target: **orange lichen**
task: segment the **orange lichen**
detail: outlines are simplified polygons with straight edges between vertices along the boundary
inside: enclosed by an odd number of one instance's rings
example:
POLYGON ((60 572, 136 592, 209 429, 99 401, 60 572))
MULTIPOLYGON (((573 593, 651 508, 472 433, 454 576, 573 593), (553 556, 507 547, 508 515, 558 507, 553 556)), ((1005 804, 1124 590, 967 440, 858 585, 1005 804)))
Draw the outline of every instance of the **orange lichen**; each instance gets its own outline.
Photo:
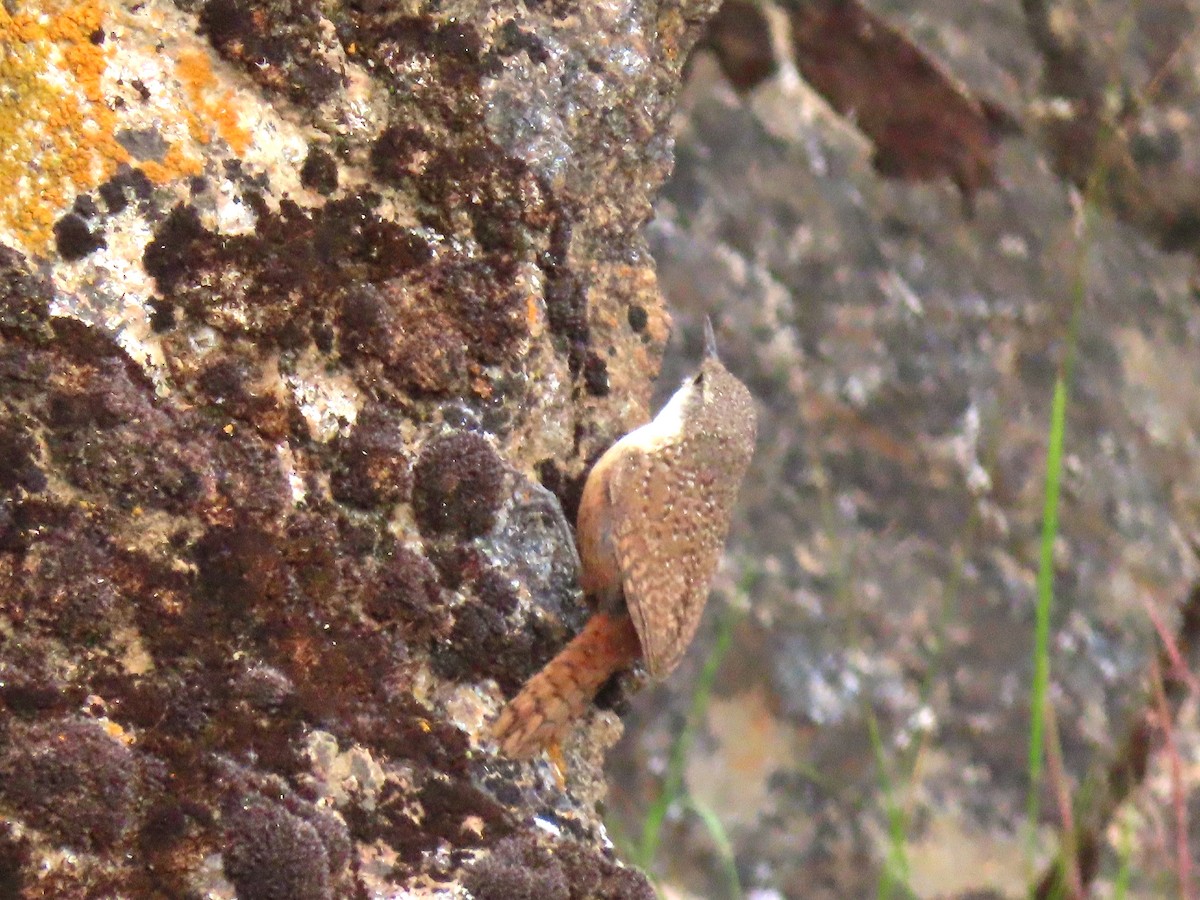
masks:
MULTIPOLYGON (((45 254, 52 245, 54 222, 68 210, 77 195, 93 189, 114 175, 119 164, 130 162, 130 155, 115 137, 125 123, 111 101, 112 86, 104 80, 112 41, 102 40, 106 15, 114 15, 104 0, 44 0, 16 13, 0 4, 0 183, 9 188, 0 199, 0 235, 20 244, 28 253, 45 254)), ((251 144, 251 132, 240 123, 234 91, 222 88, 205 53, 197 49, 180 52, 174 73, 180 88, 179 118, 188 130, 186 139, 171 142, 162 159, 139 162, 147 177, 157 185, 203 172, 203 159, 195 147, 219 138, 240 156, 251 144)))
POLYGON ((227 90, 217 95, 218 84, 208 57, 203 52, 189 50, 180 53, 177 65, 177 74, 186 92, 190 107, 187 113, 189 129, 194 139, 205 144, 210 139, 209 128, 215 128, 217 134, 238 155, 242 155, 251 143, 251 134, 238 120, 233 92, 227 90))
POLYGON ((526 299, 526 323, 530 336, 535 339, 541 336, 543 329, 543 320, 538 299, 535 295, 531 294, 526 299))
POLYGON ((141 164, 142 170, 151 181, 157 184, 164 184, 181 176, 200 175, 203 170, 203 164, 199 159, 186 153, 177 143, 169 146, 161 162, 151 161, 146 161, 141 164))
POLYGON ((102 27, 103 9, 100 0, 47 0, 28 12, 11 13, 0 4, 0 126, 0 183, 11 187, 0 198, 0 226, 35 252, 43 252, 51 240, 53 223, 75 195, 107 179, 129 155, 114 137, 115 114, 105 101, 101 84, 106 65, 106 50, 91 38, 102 27))

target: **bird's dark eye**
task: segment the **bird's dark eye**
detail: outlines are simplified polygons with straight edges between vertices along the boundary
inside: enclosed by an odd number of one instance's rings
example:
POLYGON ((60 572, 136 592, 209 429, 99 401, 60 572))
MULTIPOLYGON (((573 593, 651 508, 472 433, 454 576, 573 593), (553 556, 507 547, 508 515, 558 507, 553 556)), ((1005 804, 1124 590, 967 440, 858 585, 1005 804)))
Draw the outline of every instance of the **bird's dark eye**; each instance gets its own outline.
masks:
POLYGON ((698 386, 703 384, 704 376, 704 372, 698 372, 694 378, 693 383, 698 386))

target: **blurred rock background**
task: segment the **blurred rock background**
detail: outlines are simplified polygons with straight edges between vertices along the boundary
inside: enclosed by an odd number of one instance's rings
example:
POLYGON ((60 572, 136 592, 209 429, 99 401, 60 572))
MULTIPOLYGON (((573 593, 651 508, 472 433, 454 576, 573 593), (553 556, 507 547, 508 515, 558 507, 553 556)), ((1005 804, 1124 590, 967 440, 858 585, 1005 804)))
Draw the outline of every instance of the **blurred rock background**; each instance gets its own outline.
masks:
POLYGON ((724 355, 760 399, 761 437, 707 631, 675 679, 638 697, 611 765, 613 830, 646 862, 646 815, 680 789, 658 832, 652 870, 686 896, 853 897, 1189 896, 1196 845, 1194 644, 1197 512, 1196 193, 1196 11, 1193 4, 820 3, 726 4, 693 57, 677 120, 677 164, 648 229, 664 292, 680 326, 668 357, 695 356, 702 315, 713 315, 724 355), (1028 821, 1037 589, 1053 396, 1065 375, 1065 431, 1048 637, 1049 756, 1038 780, 1036 834, 1028 821), (690 688, 722 652, 702 715, 690 688), (673 770, 680 732, 692 743, 673 770))

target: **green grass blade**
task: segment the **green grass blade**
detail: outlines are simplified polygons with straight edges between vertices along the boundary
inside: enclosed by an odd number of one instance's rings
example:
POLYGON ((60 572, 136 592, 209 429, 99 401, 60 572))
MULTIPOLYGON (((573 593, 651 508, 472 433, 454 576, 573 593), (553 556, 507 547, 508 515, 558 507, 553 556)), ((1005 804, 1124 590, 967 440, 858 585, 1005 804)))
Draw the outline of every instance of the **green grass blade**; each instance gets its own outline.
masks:
POLYGON ((1078 335, 1087 288, 1087 258, 1094 219, 1097 214, 1093 188, 1090 184, 1084 201, 1080 248, 1072 290, 1072 313, 1066 337, 1065 357, 1054 387, 1046 463, 1044 504, 1037 581, 1034 647, 1034 674, 1031 688, 1028 760, 1029 791, 1027 801, 1028 855, 1030 866, 1034 866, 1045 736, 1045 716, 1050 674, 1050 621, 1054 598, 1054 548, 1058 535, 1061 476, 1066 424, 1067 401, 1074 369, 1078 335))
POLYGON ((717 848, 726 878, 729 900, 741 900, 743 894, 736 866, 736 857, 723 825, 713 810, 689 795, 688 806, 701 820, 717 848))
POLYGON ((898 885, 907 889, 909 869, 906 851, 907 839, 906 829, 907 817, 897 801, 888 769, 886 757, 874 712, 868 708, 866 716, 870 741, 875 757, 880 787, 883 794, 885 809, 888 821, 889 850, 877 887, 877 899, 886 900, 892 897, 898 885))
POLYGON ((718 625, 717 637, 712 650, 705 662, 692 695, 690 707, 684 727, 673 744, 664 783, 643 824, 642 835, 637 861, 639 866, 646 869, 650 868, 656 856, 665 819, 671 807, 681 796, 684 770, 697 730, 702 723, 719 666, 731 643, 735 612, 727 607, 718 625))
POLYGON ((1120 841, 1118 849, 1119 857, 1119 865, 1114 884, 1113 896, 1114 900, 1125 900, 1128 894, 1131 877, 1132 865, 1132 827, 1129 815, 1125 815, 1121 823, 1120 830, 1120 841))
POLYGON ((1027 801, 1027 819, 1030 830, 1031 851, 1036 834, 1040 800, 1039 793, 1043 763, 1045 708, 1050 672, 1049 647, 1050 617, 1053 602, 1054 548, 1058 531, 1058 515, 1067 392, 1065 378, 1061 375, 1055 383, 1052 407, 1049 445, 1046 464, 1045 493, 1035 616, 1034 673, 1031 689, 1031 714, 1028 764, 1029 790, 1027 801))

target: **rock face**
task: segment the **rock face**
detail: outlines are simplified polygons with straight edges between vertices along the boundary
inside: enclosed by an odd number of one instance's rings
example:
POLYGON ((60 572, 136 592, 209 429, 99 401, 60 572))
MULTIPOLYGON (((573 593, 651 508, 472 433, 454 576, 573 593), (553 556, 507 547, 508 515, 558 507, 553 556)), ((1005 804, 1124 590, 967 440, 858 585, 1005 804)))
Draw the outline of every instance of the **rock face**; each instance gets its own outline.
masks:
POLYGON ((85 896, 291 898, 415 895, 499 897, 652 897, 644 877, 615 863, 596 813, 601 752, 614 732, 611 713, 568 749, 570 790, 562 792, 546 764, 509 764, 488 751, 486 724, 503 700, 563 644, 585 615, 569 528, 586 464, 643 417, 669 326, 640 228, 672 163, 669 120, 687 53, 711 3, 451 4, 221 0, 49 2, 38 15, 0 10, 6 87, 0 118, 7 192, 0 210, 0 894, 25 898, 85 896))

